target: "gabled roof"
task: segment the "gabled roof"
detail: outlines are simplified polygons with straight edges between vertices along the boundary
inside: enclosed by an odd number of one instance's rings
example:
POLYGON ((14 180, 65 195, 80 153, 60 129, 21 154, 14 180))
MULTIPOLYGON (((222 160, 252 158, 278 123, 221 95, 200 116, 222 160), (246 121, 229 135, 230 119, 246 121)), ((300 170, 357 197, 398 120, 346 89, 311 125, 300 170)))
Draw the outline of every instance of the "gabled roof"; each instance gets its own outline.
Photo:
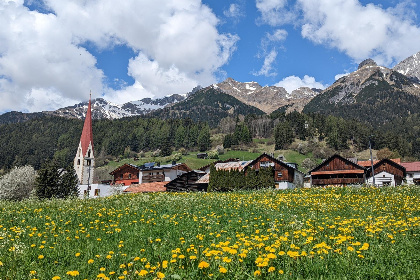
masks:
POLYGON ((313 174, 311 173, 314 172, 318 170, 322 167, 336 158, 337 158, 343 161, 349 165, 356 167, 358 169, 365 171, 365 167, 364 167, 349 160, 337 154, 334 155, 324 161, 316 167, 308 172, 309 174, 313 174))
MULTIPOLYGON (((364 161, 357 161, 357 164, 364 167, 371 167, 371 162, 370 160, 366 160, 364 161)), ((401 159, 399 158, 395 158, 397 159, 389 159, 392 161, 398 164, 401 164, 401 159)), ((375 165, 379 162, 381 161, 379 160, 374 160, 373 163, 375 165)))
POLYGON ((391 159, 392 160, 388 159, 383 159, 374 164, 374 168, 375 168, 385 163, 387 163, 393 166, 405 171, 405 167, 391 159))
POLYGON ((251 162, 248 166, 252 166, 256 164, 261 158, 265 156, 269 158, 271 161, 289 169, 292 169, 297 171, 303 174, 303 173, 290 164, 289 164, 277 159, 266 153, 263 153, 251 162))
POLYGON ((121 166, 120 166, 114 170, 109 173, 110 175, 114 175, 117 172, 128 167, 135 169, 139 171, 140 171, 140 167, 137 166, 132 164, 127 163, 125 164, 121 166))
POLYGON ((252 161, 234 161, 236 162, 232 162, 216 163, 215 166, 216 170, 236 170, 241 171, 247 167, 251 162, 252 161))
POLYGON ((218 160, 208 164, 199 168, 199 170, 203 171, 209 167, 213 164, 222 163, 230 162, 239 161, 239 159, 230 158, 226 160, 218 160))
POLYGON ((90 97, 89 101, 84 124, 80 140, 81 145, 82 149, 82 155, 85 156, 90 144, 91 144, 93 151, 93 136, 92 129, 91 110, 91 99, 90 97))
POLYGON ((401 165, 406 168, 406 171, 409 172, 420 172, 420 162, 402 162, 401 165))
POLYGON ((132 185, 124 190, 123 192, 126 193, 132 193, 151 192, 166 192, 166 187, 164 186, 170 182, 166 181, 164 182, 159 182, 145 183, 138 185, 132 185))

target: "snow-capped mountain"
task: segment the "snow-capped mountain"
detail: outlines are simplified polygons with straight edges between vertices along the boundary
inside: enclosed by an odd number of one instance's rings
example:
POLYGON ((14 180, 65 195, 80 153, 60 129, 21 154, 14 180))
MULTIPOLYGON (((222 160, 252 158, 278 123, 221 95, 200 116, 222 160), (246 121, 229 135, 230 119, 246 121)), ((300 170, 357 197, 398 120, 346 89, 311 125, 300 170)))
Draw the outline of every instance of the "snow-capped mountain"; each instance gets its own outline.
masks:
MULTIPOLYGON (((116 104, 105 100, 101 98, 99 98, 92 100, 92 119, 115 119, 133 116, 143 115, 153 111, 178 102, 185 99, 185 96, 176 94, 174 95, 156 99, 146 98, 136 101, 128 102, 124 104, 116 104)), ((53 111, 42 112, 47 114, 70 118, 76 118, 80 119, 84 118, 88 107, 88 102, 83 102, 72 106, 70 106, 53 111)))
POLYGON ((270 113, 283 106, 288 106, 288 110, 293 111, 294 110, 301 111, 306 104, 315 96, 320 92, 315 89, 306 88, 302 87, 289 93, 282 87, 268 86, 263 87, 255 82, 248 82, 242 83, 230 78, 220 83, 212 85, 213 88, 217 88, 230 95, 247 104, 258 108, 266 113, 270 113))
POLYGON ((404 75, 414 78, 418 79, 420 82, 420 52, 417 53, 407 58, 395 66, 393 69, 394 70, 404 75))

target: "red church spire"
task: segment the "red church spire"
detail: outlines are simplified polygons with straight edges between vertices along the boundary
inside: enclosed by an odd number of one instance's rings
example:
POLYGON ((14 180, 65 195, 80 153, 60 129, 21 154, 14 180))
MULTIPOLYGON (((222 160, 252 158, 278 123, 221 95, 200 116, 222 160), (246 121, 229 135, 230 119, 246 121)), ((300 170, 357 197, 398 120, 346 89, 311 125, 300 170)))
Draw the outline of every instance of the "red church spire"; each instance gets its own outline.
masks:
POLYGON ((82 133, 80 141, 81 143, 82 151, 82 155, 85 156, 91 142, 92 150, 93 152, 93 136, 92 129, 91 110, 91 94, 90 97, 87 111, 84 124, 82 133))

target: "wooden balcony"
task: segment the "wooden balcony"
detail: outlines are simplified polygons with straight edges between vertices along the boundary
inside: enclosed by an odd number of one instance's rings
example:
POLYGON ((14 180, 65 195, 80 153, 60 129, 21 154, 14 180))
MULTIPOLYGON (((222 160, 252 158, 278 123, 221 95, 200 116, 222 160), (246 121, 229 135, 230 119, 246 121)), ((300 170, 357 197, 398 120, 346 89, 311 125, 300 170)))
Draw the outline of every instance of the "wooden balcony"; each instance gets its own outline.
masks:
POLYGON ((312 185, 339 185, 358 184, 362 184, 364 183, 364 179, 362 178, 329 178, 327 179, 312 179, 312 185))
POLYGON ((142 176, 142 182, 146 183, 147 182, 161 182, 165 180, 165 178, 164 174, 161 174, 157 175, 148 175, 142 176))

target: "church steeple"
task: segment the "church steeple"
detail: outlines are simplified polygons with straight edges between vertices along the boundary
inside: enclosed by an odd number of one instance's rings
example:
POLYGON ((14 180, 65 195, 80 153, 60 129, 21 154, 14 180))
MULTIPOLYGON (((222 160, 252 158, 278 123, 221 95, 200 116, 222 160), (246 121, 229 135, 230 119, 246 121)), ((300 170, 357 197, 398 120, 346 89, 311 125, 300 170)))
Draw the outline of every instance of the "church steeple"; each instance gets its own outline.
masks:
POLYGON ((91 112, 91 96, 90 96, 87 110, 83 128, 80 140, 79 145, 74 162, 74 167, 77 175, 79 179, 79 184, 92 184, 94 171, 94 157, 92 125, 91 112))

